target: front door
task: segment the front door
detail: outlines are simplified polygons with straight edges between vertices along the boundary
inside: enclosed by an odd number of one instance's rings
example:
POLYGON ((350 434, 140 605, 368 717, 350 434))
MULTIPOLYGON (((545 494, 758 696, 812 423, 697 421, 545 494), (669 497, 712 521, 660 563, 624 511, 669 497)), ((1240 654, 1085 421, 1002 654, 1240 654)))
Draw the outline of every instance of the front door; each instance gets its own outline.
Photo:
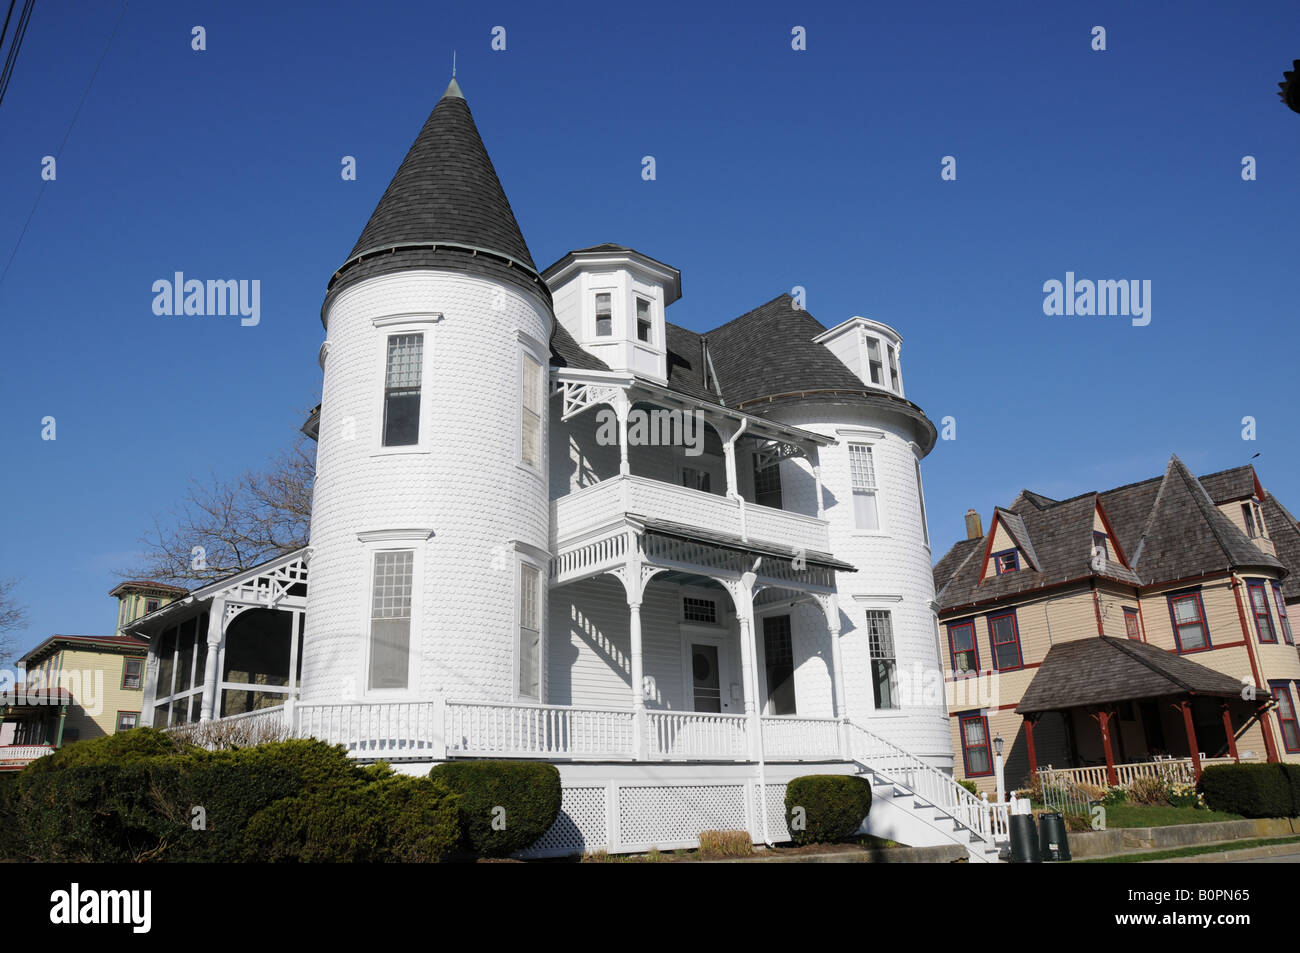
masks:
POLYGON ((692 643, 690 647, 694 705, 694 711, 699 712, 721 713, 721 685, 719 669, 719 649, 717 645, 702 643, 692 643))

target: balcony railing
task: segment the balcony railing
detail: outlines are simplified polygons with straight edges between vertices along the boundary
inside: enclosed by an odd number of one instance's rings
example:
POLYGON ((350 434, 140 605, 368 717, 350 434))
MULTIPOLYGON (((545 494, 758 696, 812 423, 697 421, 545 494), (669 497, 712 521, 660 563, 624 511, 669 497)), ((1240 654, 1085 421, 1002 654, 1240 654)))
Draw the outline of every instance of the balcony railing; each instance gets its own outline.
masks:
POLYGON ((53 752, 55 748, 51 745, 39 744, 35 745, 14 745, 0 746, 0 765, 24 765, 53 752))
MULTIPOLYGON (((1192 783, 1195 779, 1191 757, 1165 759, 1147 762, 1118 764, 1114 765, 1116 776, 1120 786, 1127 786, 1140 777, 1166 777, 1173 781, 1192 783)), ((1107 777, 1107 767, 1103 765, 1059 769, 1048 766, 1040 768, 1039 772, 1046 779, 1086 784, 1099 788, 1107 788, 1109 784, 1107 777)), ((1200 758, 1203 768, 1215 765, 1236 763, 1233 758, 1200 758)))
POLYGON ((819 518, 732 499, 638 476, 619 476, 601 482, 552 501, 552 523, 556 542, 563 542, 615 522, 628 513, 680 523, 734 536, 783 544, 812 551, 827 552, 830 548, 828 524, 819 518))

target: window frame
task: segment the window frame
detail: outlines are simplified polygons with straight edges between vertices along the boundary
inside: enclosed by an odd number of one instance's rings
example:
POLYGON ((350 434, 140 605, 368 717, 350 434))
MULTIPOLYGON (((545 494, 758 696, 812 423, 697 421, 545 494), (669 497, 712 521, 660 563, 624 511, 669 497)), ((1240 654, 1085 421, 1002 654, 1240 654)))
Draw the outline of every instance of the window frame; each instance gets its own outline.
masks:
POLYGON ((964 678, 978 675, 980 667, 976 621, 974 617, 946 623, 948 631, 948 644, 950 665, 954 678, 964 678), (970 651, 974 657, 974 664, 969 671, 964 672, 959 669, 956 662, 957 651, 953 637, 955 629, 962 628, 969 625, 971 631, 971 648, 967 650, 961 650, 963 654, 970 651))
POLYGON ((410 450, 421 446, 424 440, 425 408, 427 390, 425 370, 428 358, 425 330, 421 329, 407 331, 386 328, 382 336, 383 374, 380 391, 381 409, 379 424, 379 447, 384 450, 410 450), (415 440, 408 443, 386 443, 390 391, 410 391, 411 387, 390 387, 388 383, 392 343, 395 338, 412 338, 419 337, 420 353, 418 375, 419 382, 416 398, 415 440))
POLYGON ((871 681, 873 692, 873 711, 898 711, 902 710, 897 645, 893 623, 893 610, 882 608, 865 608, 863 630, 867 637, 867 642, 871 681), (884 617, 892 655, 877 655, 871 630, 873 613, 884 617), (893 664, 889 672, 888 693, 891 704, 883 706, 880 703, 880 693, 877 676, 876 663, 887 660, 893 664))
POLYGON ((1284 640, 1289 645, 1295 645, 1293 631, 1290 624, 1289 612, 1286 607, 1285 599, 1282 593, 1280 584, 1275 580, 1269 580, 1273 595, 1284 640))
POLYGON ((989 777, 993 776, 995 769, 991 738, 987 715, 977 712, 971 713, 961 713, 957 715, 959 726, 959 738, 961 745, 965 778, 984 777, 989 777), (967 743, 965 726, 968 721, 978 721, 982 723, 984 735, 984 745, 975 747, 983 748, 986 754, 988 763, 988 770, 981 772, 971 772, 969 753, 972 749, 967 743))
POLYGON ((1103 557, 1107 562, 1111 562, 1111 556, 1110 537, 1106 532, 1099 530, 1094 530, 1092 535, 1093 539, 1094 555, 1098 546, 1101 546, 1103 557))
POLYGON ((146 671, 146 657, 140 656, 125 656, 123 660, 122 674, 120 683, 119 690, 124 691, 143 691, 144 687, 146 671), (127 674, 127 667, 130 662, 137 662, 140 664, 139 683, 136 687, 130 687, 126 684, 127 674))
POLYGON ((512 656, 512 690, 514 702, 524 704, 544 704, 547 690, 546 679, 546 623, 548 607, 547 595, 548 591, 547 578, 543 560, 516 546, 515 553, 512 656), (521 661, 520 640, 523 630, 523 583, 525 566, 536 572, 537 638, 537 697, 521 693, 521 661))
POLYGON ((116 714, 114 734, 121 733, 125 730, 132 730, 140 726, 140 711, 117 711, 116 714), (135 722, 130 728, 124 729, 121 726, 122 717, 128 715, 134 717, 135 722))
POLYGON ((1286 698, 1291 714, 1291 718, 1284 718, 1280 705, 1275 705, 1279 729, 1285 751, 1290 754, 1300 752, 1300 719, 1297 715, 1289 681, 1268 681, 1269 689, 1274 695, 1275 699, 1286 698), (1296 737, 1296 742, 1294 746, 1287 742, 1286 725, 1289 721, 1294 726, 1296 737))
POLYGON ((642 344, 652 347, 656 347, 655 336, 654 302, 651 298, 638 292, 633 292, 633 319, 635 323, 635 339, 638 344, 642 344), (639 309, 639 304, 644 302, 646 306, 646 317, 644 323, 647 330, 646 338, 641 337, 642 320, 639 309))
POLYGON ((431 533, 426 530, 368 538, 363 552, 368 579, 364 609, 365 635, 359 696, 367 698, 392 699, 406 699, 418 694, 422 637, 423 607, 422 603, 425 544, 431 533), (411 574, 412 584, 408 646, 407 684, 405 688, 371 688, 375 568, 378 554, 408 551, 413 554, 411 574))
POLYGON ((1274 625, 1268 598, 1266 583, 1268 580, 1260 578, 1245 579, 1247 591, 1247 601, 1250 607, 1251 614, 1255 621, 1256 634, 1260 644, 1278 644, 1278 628, 1274 625), (1271 638, 1265 638, 1261 622, 1261 614, 1267 622, 1271 638), (1255 592, 1259 593, 1263 606, 1262 614, 1255 602, 1254 596, 1255 592))
MULTIPOLYGON (((401 314, 375 317, 372 322, 376 337, 376 366, 373 405, 374 418, 371 457, 429 453, 431 449, 431 436, 434 423, 432 411, 433 359, 437 345, 436 325, 444 316, 440 313, 430 313, 426 315, 401 314), (418 334, 423 336, 420 384, 420 402, 418 439, 415 444, 388 446, 384 445, 384 430, 386 407, 387 357, 388 341, 390 336, 418 334)), ((357 429, 360 434, 365 422, 357 421, 357 429)))
POLYGON ((547 396, 549 377, 548 363, 540 358, 534 343, 520 334, 517 400, 519 411, 519 423, 516 434, 516 463, 519 468, 538 475, 542 474, 547 452, 546 440, 547 396), (538 383, 539 393, 535 395, 537 402, 537 459, 535 463, 528 461, 525 456, 525 428, 530 412, 527 400, 527 377, 529 360, 538 366, 538 383))
POLYGON ((1018 627, 1017 611, 1013 608, 988 614, 985 619, 989 637, 990 649, 990 656, 994 672, 1007 672, 1019 670, 1024 668, 1023 652, 1018 627), (1017 665, 1004 668, 999 665, 997 646, 1015 644, 1017 656, 1017 665), (1012 622, 1012 640, 999 642, 994 639, 995 632, 994 621, 1009 617, 1012 622))
POLYGON ((928 526, 928 521, 920 462, 919 458, 913 457, 919 508, 923 534, 924 543, 927 549, 931 549, 931 541, 928 526))
POLYGON ((1125 621, 1126 629, 1126 637, 1131 640, 1145 642, 1145 638, 1142 630, 1140 613, 1138 609, 1125 606, 1122 609, 1125 621), (1136 638, 1128 632, 1128 624, 1131 619, 1132 623, 1137 634, 1136 638))
POLYGON ((1019 550, 1015 547, 990 554, 992 559, 995 567, 995 575, 999 576, 1020 571, 1019 550), (1012 560, 1013 564, 1012 568, 1003 570, 1001 562, 1001 558, 1005 556, 1010 556, 1012 560))
MULTIPOLYGON (((1192 654, 1213 649, 1213 645, 1203 602, 1201 589, 1166 594, 1167 603, 1178 654, 1192 654), (1180 627, 1175 610, 1175 603, 1181 600, 1195 597, 1199 618, 1199 624, 1202 629, 1204 640, 1204 645, 1200 647, 1187 649, 1182 646, 1180 627)), ((1198 623, 1184 623, 1182 627, 1189 627, 1198 623)))
POLYGON ((853 534, 858 535, 868 535, 877 536, 886 535, 884 515, 881 499, 880 481, 877 465, 878 461, 874 453, 877 443, 869 440, 850 440, 845 442, 848 456, 849 486, 850 490, 849 501, 852 508, 853 534), (863 449, 870 464, 871 485, 859 488, 855 473, 854 458, 854 447, 863 449), (857 495, 870 496, 875 514, 875 528, 859 526, 857 495))
POLYGON ((612 341, 616 339, 615 328, 615 308, 614 304, 617 291, 616 287, 603 289, 592 289, 592 311, 593 327, 592 336, 593 340, 598 341, 605 339, 612 341), (601 323, 600 314, 600 298, 604 294, 609 300, 609 331, 605 335, 600 332, 601 323))

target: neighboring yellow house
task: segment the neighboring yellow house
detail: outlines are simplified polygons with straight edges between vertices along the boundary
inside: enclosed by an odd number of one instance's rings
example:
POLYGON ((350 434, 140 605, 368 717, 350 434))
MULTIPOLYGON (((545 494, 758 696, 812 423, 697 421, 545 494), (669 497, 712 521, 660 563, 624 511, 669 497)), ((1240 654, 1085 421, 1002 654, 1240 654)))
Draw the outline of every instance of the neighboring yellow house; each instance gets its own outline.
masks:
POLYGON ((121 626, 186 594, 186 590, 147 580, 127 582, 111 591, 119 600, 116 634, 109 636, 53 635, 18 660, 23 680, 10 691, 0 691, 0 770, 18 768, 68 742, 98 737, 134 728, 140 723, 148 640, 120 633, 121 626))
POLYGON ((1300 596, 1300 528, 1279 503, 1265 492, 1250 465, 1196 479, 1175 455, 1161 478, 1059 501, 1024 490, 1008 508, 995 508, 987 534, 974 510, 967 514, 968 538, 956 544, 934 568, 942 645, 949 655, 948 704, 958 774, 993 792, 996 737, 1005 738, 1006 782, 1014 789, 1039 767, 1082 769, 1079 778, 1113 784, 1139 773, 1128 766, 1163 758, 1186 759, 1191 773, 1198 776, 1204 760, 1219 758, 1300 761, 1300 661, 1291 624, 1300 596))

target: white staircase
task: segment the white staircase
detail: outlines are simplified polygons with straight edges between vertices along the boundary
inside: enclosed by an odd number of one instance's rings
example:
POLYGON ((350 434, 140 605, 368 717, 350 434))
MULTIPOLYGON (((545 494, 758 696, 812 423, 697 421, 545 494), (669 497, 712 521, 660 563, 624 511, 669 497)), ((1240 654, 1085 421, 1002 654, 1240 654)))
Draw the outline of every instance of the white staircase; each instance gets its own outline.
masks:
POLYGON ((964 848, 971 862, 994 863, 998 861, 1000 846, 1009 840, 1007 806, 989 803, 986 799, 977 798, 950 777, 909 752, 852 721, 845 722, 850 757, 872 786, 873 802, 862 832, 912 846, 933 846, 957 844, 964 848))

